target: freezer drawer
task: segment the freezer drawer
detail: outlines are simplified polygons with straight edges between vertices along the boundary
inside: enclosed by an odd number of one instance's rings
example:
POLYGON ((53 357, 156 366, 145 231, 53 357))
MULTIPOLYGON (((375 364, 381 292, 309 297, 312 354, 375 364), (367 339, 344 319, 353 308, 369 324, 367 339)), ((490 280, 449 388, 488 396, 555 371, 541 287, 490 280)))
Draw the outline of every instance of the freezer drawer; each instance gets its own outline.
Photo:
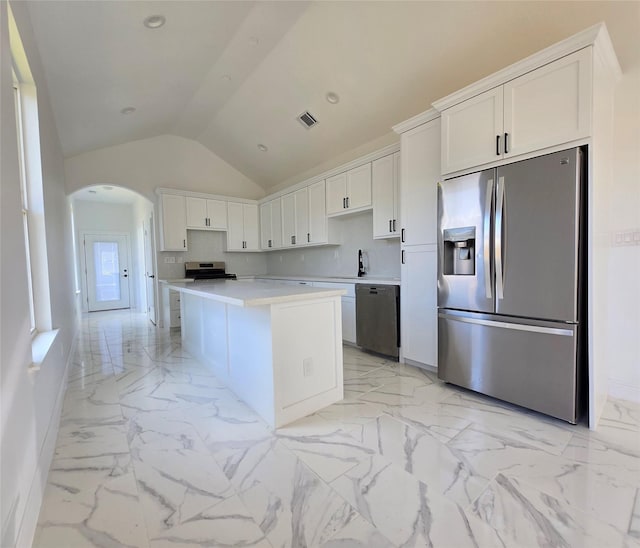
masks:
POLYGON ((514 323, 507 318, 480 314, 464 315, 440 311, 439 316, 439 360, 438 377, 445 381, 574 423, 578 419, 577 398, 577 325, 543 322, 514 323))

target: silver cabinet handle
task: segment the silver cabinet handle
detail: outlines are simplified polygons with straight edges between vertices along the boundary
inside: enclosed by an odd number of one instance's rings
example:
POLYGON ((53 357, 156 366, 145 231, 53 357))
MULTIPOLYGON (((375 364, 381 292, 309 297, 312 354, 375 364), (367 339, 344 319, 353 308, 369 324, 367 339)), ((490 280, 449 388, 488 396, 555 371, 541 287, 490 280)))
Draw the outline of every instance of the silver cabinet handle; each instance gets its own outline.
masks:
POLYGON ((405 230, 403 227, 401 230, 401 242, 404 243, 405 241, 405 230))
POLYGON ((484 237, 483 241, 484 249, 483 253, 484 261, 485 290, 486 298, 491 299, 492 297, 492 282, 491 259, 490 252, 491 254, 491 225, 493 198, 494 180, 490 179, 487 184, 485 203, 484 224, 484 237))
POLYGON ((186 248, 186 241, 187 240, 183 239, 183 247, 186 248))
POLYGON ((349 200, 350 202, 349 197, 347 197, 346 200, 346 205, 347 203, 346 207, 348 208, 350 207, 349 200))
POLYGON ((393 219, 393 232, 396 232, 396 221, 397 220, 393 219))
POLYGON ((497 187, 496 207, 495 228, 494 236, 495 256, 496 293, 497 299, 504 299, 503 257, 503 246, 504 244, 502 236, 503 230, 503 211, 505 192, 504 177, 499 177, 497 187))
POLYGON ((311 241, 310 238, 310 233, 307 233, 307 242, 309 243, 311 241))
POLYGON ((347 208, 346 207, 346 198, 343 197, 343 209, 347 208))
POLYGON ((405 264, 405 250, 402 250, 401 253, 401 263, 404 264, 405 264))

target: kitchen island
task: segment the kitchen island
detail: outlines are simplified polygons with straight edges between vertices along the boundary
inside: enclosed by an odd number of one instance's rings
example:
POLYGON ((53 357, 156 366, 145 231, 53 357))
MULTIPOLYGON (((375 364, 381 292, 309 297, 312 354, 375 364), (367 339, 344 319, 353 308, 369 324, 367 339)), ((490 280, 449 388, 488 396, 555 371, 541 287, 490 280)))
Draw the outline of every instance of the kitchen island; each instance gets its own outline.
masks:
POLYGON ((272 427, 277 428, 343 399, 343 369, 341 323, 341 296, 346 292, 342 289, 330 289, 288 285, 267 281, 224 280, 188 283, 169 283, 169 288, 181 292, 182 345, 188 352, 212 368, 217 377, 258 413, 272 427))

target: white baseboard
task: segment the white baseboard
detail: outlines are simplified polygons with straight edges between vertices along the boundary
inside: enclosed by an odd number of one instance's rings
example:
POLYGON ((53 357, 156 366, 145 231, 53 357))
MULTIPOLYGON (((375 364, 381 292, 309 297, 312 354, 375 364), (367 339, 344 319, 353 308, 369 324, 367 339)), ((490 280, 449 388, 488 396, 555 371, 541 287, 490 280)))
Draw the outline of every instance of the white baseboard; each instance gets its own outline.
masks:
POLYGON ((626 384, 615 379, 609 379, 608 384, 609 392, 609 396, 613 398, 630 401, 637 403, 640 403, 640 387, 626 384))
POLYGON ((38 460, 38 465, 34 473, 19 531, 17 537, 16 547, 32 546, 44 493, 47 483, 48 474, 53 458, 59 429, 62 406, 68 383, 68 376, 71 362, 76 350, 79 337, 80 329, 77 325, 70 349, 54 407, 38 460))

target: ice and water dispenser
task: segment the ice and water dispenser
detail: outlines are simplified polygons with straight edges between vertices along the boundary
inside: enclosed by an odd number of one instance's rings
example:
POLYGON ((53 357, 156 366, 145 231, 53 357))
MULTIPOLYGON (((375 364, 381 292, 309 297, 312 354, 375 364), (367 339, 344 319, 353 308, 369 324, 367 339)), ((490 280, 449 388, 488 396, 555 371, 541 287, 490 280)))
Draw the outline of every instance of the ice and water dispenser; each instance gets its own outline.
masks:
POLYGON ((475 275, 476 227, 464 227, 460 228, 445 229, 443 232, 444 255, 443 260, 443 275, 475 275))

